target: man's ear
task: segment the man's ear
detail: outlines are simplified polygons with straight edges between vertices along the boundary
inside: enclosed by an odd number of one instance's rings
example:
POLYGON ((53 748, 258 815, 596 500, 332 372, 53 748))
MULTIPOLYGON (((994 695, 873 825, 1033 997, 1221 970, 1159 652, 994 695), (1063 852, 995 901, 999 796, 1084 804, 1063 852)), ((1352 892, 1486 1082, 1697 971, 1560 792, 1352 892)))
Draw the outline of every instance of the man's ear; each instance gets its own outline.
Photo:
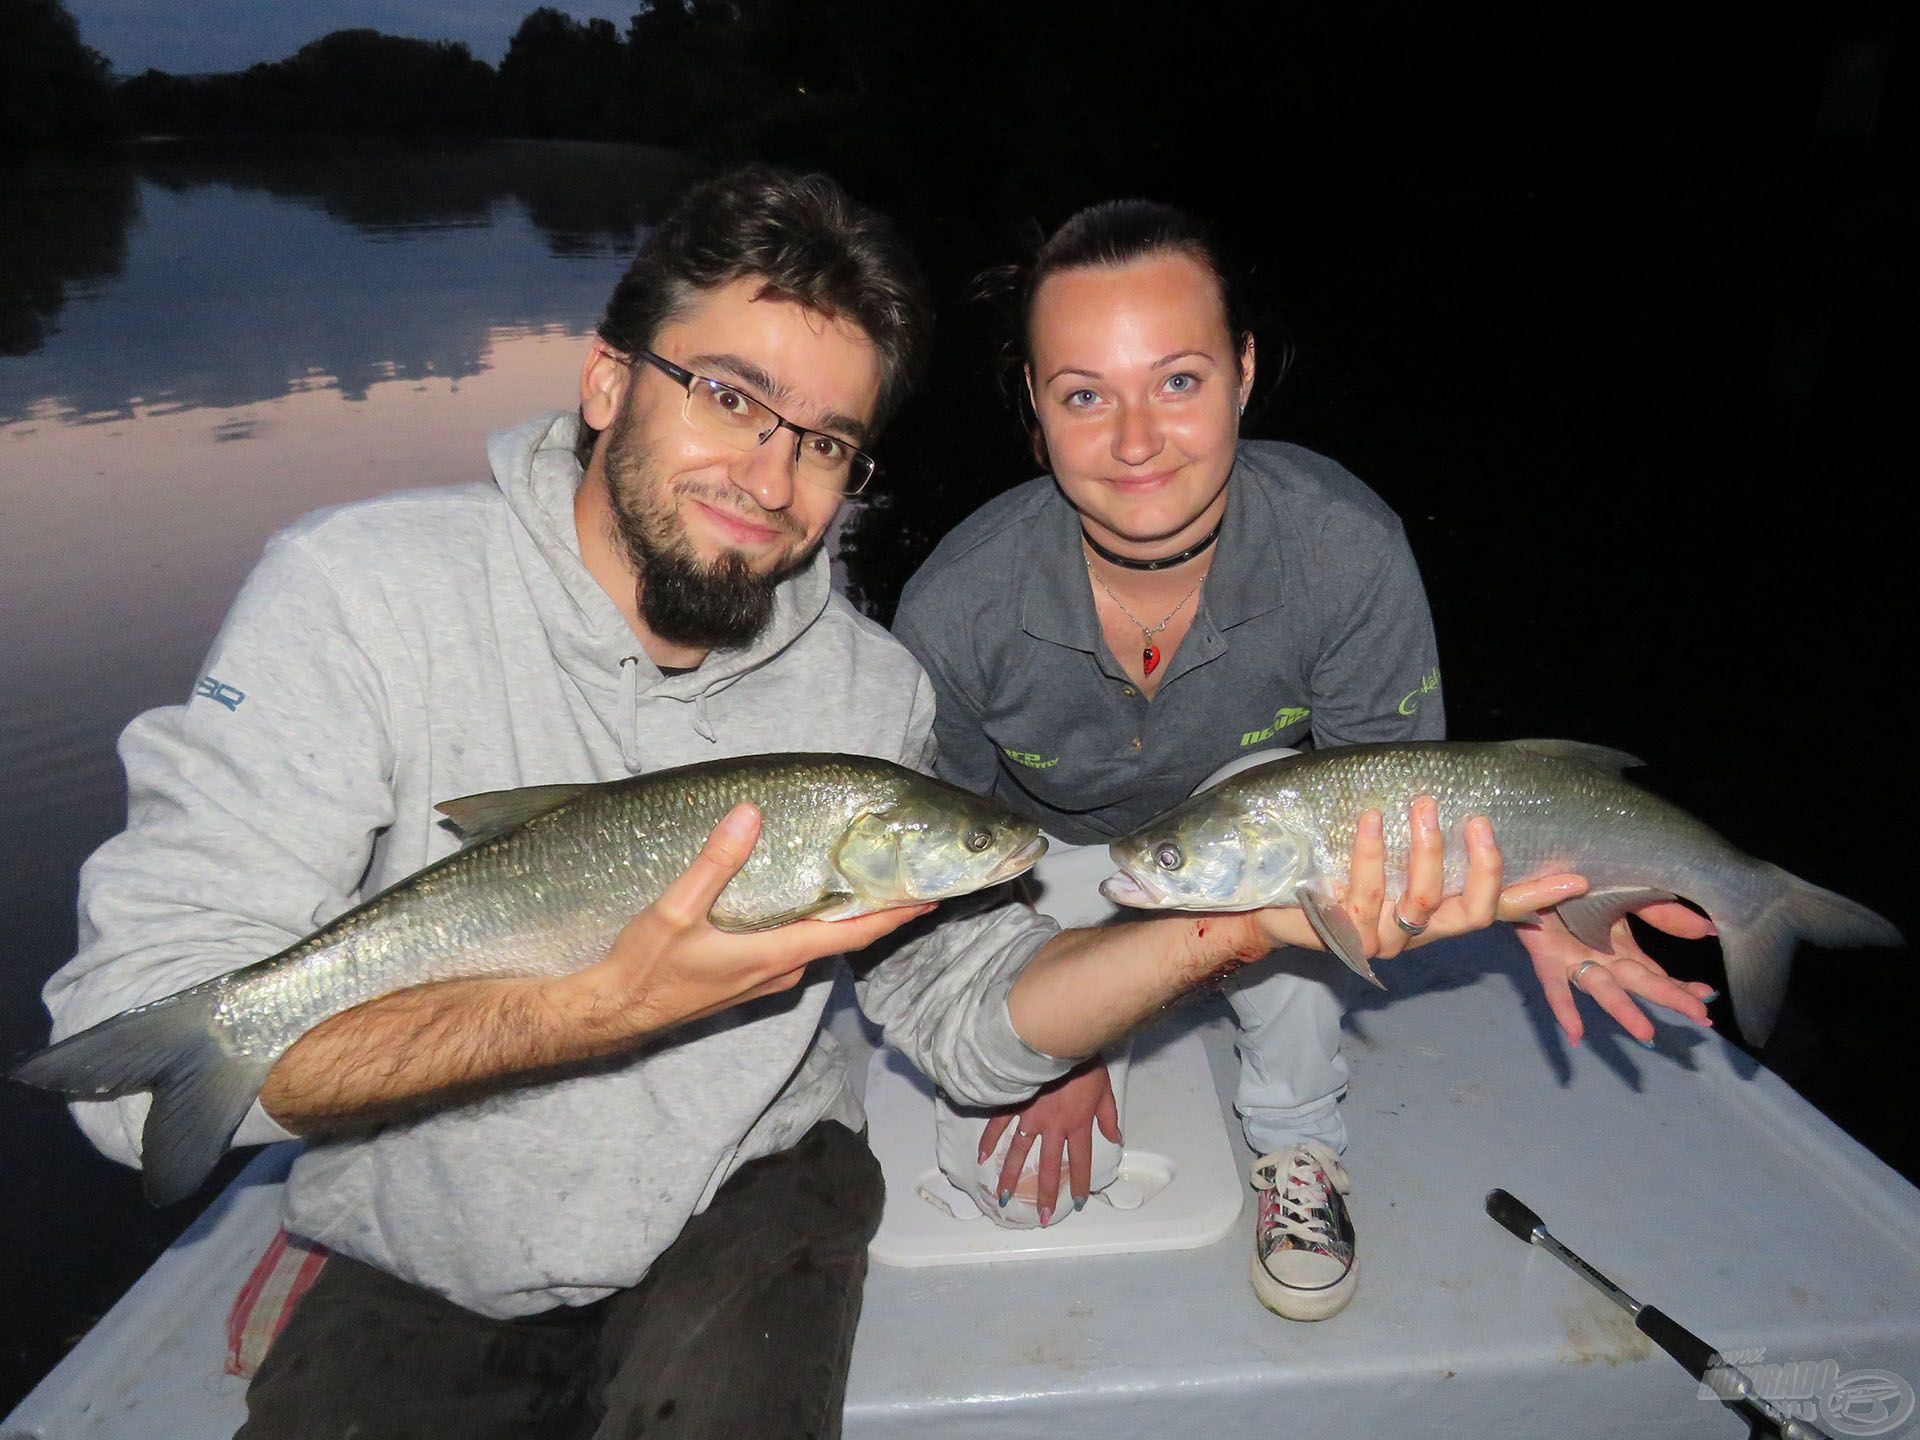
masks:
POLYGON ((582 369, 580 381, 580 402, 581 416, 587 425, 598 431, 606 430, 619 413, 633 374, 628 360, 597 337, 592 343, 582 369))

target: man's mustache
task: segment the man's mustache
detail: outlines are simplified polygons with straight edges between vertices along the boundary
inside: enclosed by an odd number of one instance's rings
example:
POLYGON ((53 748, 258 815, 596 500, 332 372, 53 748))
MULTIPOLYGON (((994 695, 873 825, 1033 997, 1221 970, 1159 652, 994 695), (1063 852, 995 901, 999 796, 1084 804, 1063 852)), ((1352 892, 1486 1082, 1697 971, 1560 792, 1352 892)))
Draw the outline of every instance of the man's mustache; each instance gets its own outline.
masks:
POLYGON ((805 530, 788 512, 767 510, 750 496, 732 486, 716 489, 697 482, 687 482, 678 487, 680 494, 697 499, 717 509, 733 511, 750 523, 777 529, 794 538, 804 538, 805 530))

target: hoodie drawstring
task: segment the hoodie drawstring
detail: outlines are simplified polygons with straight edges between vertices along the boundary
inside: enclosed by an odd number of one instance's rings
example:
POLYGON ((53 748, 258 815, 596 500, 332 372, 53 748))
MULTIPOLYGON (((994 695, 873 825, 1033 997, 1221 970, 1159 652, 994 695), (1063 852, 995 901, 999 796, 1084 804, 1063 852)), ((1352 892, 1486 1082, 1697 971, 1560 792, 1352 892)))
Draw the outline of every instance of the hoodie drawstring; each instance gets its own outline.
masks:
MULTIPOLYGON (((623 761, 630 773, 638 773, 642 767, 638 726, 638 706, 640 675, 640 657, 630 655, 621 659, 621 740, 623 761)), ((694 714, 692 727, 708 743, 717 743, 717 734, 707 712, 706 696, 703 691, 693 697, 694 714)))
POLYGON ((639 656, 629 655, 621 659, 621 705, 622 721, 620 736, 623 762, 630 773, 637 773, 642 769, 639 749, 638 722, 639 656))

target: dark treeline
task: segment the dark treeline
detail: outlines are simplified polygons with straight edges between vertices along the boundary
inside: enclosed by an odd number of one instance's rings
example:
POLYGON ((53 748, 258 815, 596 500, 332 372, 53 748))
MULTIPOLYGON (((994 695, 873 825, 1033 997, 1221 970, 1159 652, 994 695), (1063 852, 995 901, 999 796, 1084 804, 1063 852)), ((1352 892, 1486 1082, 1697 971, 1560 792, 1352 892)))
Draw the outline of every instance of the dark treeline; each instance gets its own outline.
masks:
POLYGON ((125 133, 125 121, 114 96, 107 59, 82 43, 77 27, 61 0, 0 0, 0 161, 41 150, 87 151, 118 140, 125 133))

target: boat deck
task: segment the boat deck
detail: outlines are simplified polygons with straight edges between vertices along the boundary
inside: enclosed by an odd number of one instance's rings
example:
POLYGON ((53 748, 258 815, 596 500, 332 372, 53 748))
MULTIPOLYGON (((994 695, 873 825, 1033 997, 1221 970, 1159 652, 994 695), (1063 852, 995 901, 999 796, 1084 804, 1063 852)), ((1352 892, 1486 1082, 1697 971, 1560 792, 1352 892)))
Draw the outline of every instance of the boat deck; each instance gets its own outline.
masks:
MULTIPOLYGON (((1731 1045, 1684 1025, 1662 1025, 1656 1053, 1603 1033, 1569 1049, 1553 1027, 1516 944, 1503 932, 1433 947, 1387 971, 1390 994, 1363 997, 1348 1017, 1353 1078, 1348 1110, 1363 1280, 1350 1309, 1315 1326, 1282 1321, 1258 1307, 1247 1280, 1253 1205, 1244 1204, 1228 1238, 1203 1248, 922 1268, 872 1267, 849 1386, 845 1433, 854 1440, 1051 1436, 1051 1440, 1243 1433, 1740 1436, 1746 1428, 1633 1328, 1627 1317, 1544 1252, 1522 1245, 1484 1215, 1484 1192, 1502 1186, 1538 1211, 1556 1235, 1637 1298, 1658 1306, 1724 1352, 1745 1351, 1803 1412, 1835 1435, 1908 1434, 1920 1420, 1895 1418, 1920 1382, 1920 1193, 1731 1045)), ((275 1227, 281 1154, 265 1153, 2 1425, 0 1440, 228 1436, 241 1420, 243 1382, 221 1372, 227 1306, 275 1227)), ((1166 1024, 1200 1028, 1220 1096, 1232 1094, 1231 1028, 1223 1005, 1209 1000, 1178 1010, 1166 1024)), ((1224 1099, 1219 1113, 1238 1157, 1244 1148, 1224 1099)))

